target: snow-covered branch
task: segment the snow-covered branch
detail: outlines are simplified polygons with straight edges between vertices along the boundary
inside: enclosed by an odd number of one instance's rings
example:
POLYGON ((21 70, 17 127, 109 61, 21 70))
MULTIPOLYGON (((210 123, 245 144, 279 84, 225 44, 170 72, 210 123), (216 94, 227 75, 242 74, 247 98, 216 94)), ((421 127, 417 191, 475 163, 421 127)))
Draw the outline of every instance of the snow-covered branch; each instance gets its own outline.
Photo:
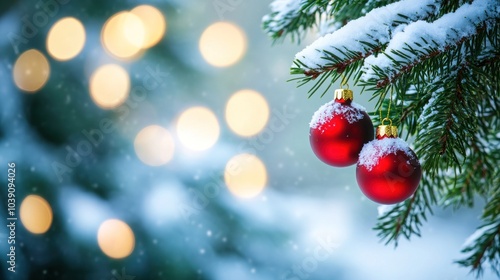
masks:
POLYGON ((362 68, 363 74, 360 78, 365 81, 385 79, 387 83, 401 72, 426 59, 443 52, 448 48, 457 44, 478 32, 478 28, 483 27, 487 29, 494 25, 488 21, 500 18, 500 10, 498 0, 477 0, 470 4, 465 4, 454 12, 445 15, 433 22, 428 22, 420 20, 412 23, 395 33, 384 52, 384 55, 374 56, 367 57, 362 68), (403 61, 398 61, 396 57, 403 61))
POLYGON ((331 70, 342 67, 341 63, 346 63, 353 58, 347 54, 354 53, 358 54, 359 60, 372 55, 376 48, 380 49, 390 41, 392 33, 396 32, 406 24, 415 21, 424 19, 435 13, 439 8, 433 0, 424 0, 420 1, 404 0, 379 8, 373 10, 364 16, 350 22, 335 32, 324 36, 320 38, 300 52, 296 54, 293 67, 299 67, 304 73, 312 75, 321 73, 327 70, 331 70))

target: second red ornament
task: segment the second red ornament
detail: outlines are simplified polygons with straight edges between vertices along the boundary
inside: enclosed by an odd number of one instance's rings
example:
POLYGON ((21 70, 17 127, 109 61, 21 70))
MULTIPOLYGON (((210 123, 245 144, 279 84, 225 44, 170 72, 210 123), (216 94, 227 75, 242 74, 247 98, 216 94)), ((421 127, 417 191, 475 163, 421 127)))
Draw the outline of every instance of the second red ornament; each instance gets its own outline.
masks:
POLYGON ((392 204, 401 202, 407 199, 414 194, 419 184, 422 174, 421 166, 416 155, 406 142, 397 137, 397 127, 390 125, 382 125, 377 128, 377 139, 366 144, 361 151, 356 171, 356 179, 361 190, 367 197, 376 202, 383 204, 392 204))
POLYGON ((358 156, 364 144, 374 139, 374 134, 373 125, 367 113, 365 108, 353 102, 353 92, 348 89, 336 89, 334 100, 325 104, 314 114, 310 124, 310 142, 312 149, 317 157, 324 162, 332 166, 341 167, 352 165, 358 161, 358 156))

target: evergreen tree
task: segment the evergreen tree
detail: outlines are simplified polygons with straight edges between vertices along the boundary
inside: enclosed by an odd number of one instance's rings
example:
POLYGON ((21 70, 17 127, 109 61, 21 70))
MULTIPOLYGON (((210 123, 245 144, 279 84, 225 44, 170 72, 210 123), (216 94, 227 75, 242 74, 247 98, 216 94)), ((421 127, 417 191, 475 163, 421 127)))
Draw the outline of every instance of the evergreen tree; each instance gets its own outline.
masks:
MULTIPOLYGON (((399 239, 420 235, 422 224, 435 207, 471 207, 476 203, 485 203, 481 218, 482 224, 466 242, 462 251, 464 257, 458 263, 471 269, 478 277, 488 264, 496 274, 500 274, 500 163, 500 2, 496 0, 461 1, 457 0, 350 1, 310 0, 275 0, 271 5, 271 13, 263 17, 263 27, 267 34, 277 42, 289 36, 293 41, 300 41, 310 29, 319 29, 319 34, 325 34, 295 56, 290 72, 300 86, 312 83, 308 96, 320 91, 323 96, 339 79, 342 85, 348 78, 363 88, 377 103, 376 109, 388 113, 407 139, 411 139, 422 164, 424 174, 418 190, 410 199, 395 205, 380 217, 375 228, 382 240, 397 245, 399 239)), ((371 114, 376 125, 382 121, 376 111, 371 114)))

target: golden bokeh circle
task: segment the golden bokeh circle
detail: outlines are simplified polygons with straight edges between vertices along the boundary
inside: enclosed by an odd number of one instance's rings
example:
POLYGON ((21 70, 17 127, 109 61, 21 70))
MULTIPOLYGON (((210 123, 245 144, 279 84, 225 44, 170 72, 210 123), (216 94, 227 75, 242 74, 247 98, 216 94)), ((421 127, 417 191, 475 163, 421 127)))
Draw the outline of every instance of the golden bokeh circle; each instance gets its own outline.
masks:
POLYGON ((268 104, 265 98, 259 93, 253 90, 245 89, 246 90, 241 90, 233 94, 227 102, 225 112, 225 119, 230 129, 235 133, 241 136, 248 137, 253 136, 261 132, 268 122, 270 112, 268 104))
POLYGON ((31 49, 24 52, 19 56, 14 65, 13 70, 13 78, 15 83, 18 88, 24 91, 29 92, 36 92, 44 86, 48 80, 50 73, 50 66, 48 61, 44 55, 39 51, 35 49, 31 49))
POLYGON ((126 70, 116 64, 106 64, 95 70, 90 79, 90 85, 89 85, 91 97, 95 104, 104 109, 112 109, 121 105, 128 98, 130 87, 130 77, 126 70))
POLYGON ((121 259, 129 256, 133 252, 135 245, 135 237, 133 232, 129 225, 122 221, 117 219, 110 219, 103 222, 100 226, 98 230, 97 237, 98 244, 100 248, 108 257, 116 259, 121 259))
POLYGON ((24 227, 30 232, 36 234, 42 234, 46 232, 50 227, 52 223, 53 217, 53 213, 50 205, 45 199, 40 196, 36 195, 28 195, 22 202, 20 208, 20 219, 24 227))
POLYGON ((77 19, 72 17, 66 17, 57 21, 48 32, 46 44, 48 53, 54 58, 62 61, 71 59, 78 55, 84 47, 86 37, 84 25, 77 19))
POLYGON ((239 61, 242 58, 246 51, 247 45, 247 40, 244 32, 241 28, 234 24, 229 22, 217 22, 206 28, 202 34, 199 41, 199 49, 204 59, 210 64, 217 67, 227 67, 232 65, 239 61))
POLYGON ((210 109, 203 107, 192 107, 181 113, 177 121, 176 128, 177 137, 178 137, 182 145, 193 151, 203 151, 212 147, 218 140, 220 133, 220 127, 216 116, 210 109))

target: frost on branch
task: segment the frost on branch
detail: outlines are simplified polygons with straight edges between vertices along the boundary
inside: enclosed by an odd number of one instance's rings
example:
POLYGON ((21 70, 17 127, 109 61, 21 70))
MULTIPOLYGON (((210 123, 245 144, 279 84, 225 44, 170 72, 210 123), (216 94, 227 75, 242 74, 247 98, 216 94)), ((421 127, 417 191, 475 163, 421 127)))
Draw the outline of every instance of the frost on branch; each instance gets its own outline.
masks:
MULTIPOLYGON (((490 28, 494 25, 487 22, 499 17, 500 13, 497 0, 477 0, 470 4, 465 4, 454 12, 445 15, 433 22, 428 22, 420 20, 412 23, 394 33, 392 38, 384 51, 384 55, 374 56, 367 57, 362 68, 364 73, 361 77, 362 80, 367 81, 374 79, 378 80, 397 76, 402 70, 400 64, 403 63, 407 64, 418 63, 420 59, 430 56, 434 53, 440 53, 446 50, 450 46, 456 45, 459 41, 463 40, 477 33, 477 29, 481 27, 485 22, 486 29, 490 28)), ((411 67, 407 65, 406 68, 411 67)))
POLYGON ((327 70, 338 69, 341 73, 348 63, 352 63, 353 58, 350 54, 357 54, 358 58, 361 59, 371 55, 375 52, 382 50, 383 46, 389 42, 392 34, 396 30, 401 28, 400 26, 413 21, 424 19, 435 13, 440 8, 435 5, 434 0, 424 0, 420 1, 408 0, 398 2, 379 8, 373 10, 364 16, 350 22, 335 32, 324 36, 320 38, 300 52, 296 54, 294 62, 293 68, 297 67, 304 73, 312 75, 319 74, 327 70))

